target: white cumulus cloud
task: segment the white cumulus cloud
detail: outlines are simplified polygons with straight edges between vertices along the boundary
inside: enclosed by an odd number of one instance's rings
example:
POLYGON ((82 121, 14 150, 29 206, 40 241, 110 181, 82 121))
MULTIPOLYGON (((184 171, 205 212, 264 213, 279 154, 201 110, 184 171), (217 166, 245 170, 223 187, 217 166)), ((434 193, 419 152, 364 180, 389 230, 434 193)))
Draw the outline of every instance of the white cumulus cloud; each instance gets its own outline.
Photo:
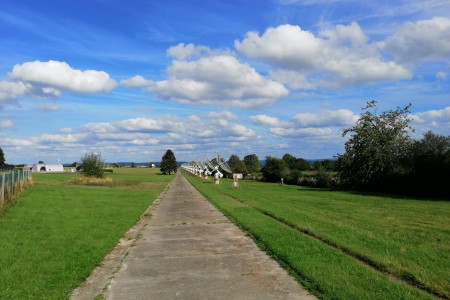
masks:
POLYGON ((357 23, 353 22, 349 25, 338 25, 332 30, 321 31, 317 36, 310 32, 303 30, 300 26, 286 24, 273 28, 269 28, 261 35, 256 32, 248 32, 245 38, 241 41, 235 41, 235 48, 242 53, 249 57, 260 60, 274 67, 271 73, 273 78, 294 88, 304 88, 308 89, 321 87, 332 88, 375 83, 409 78, 413 75, 408 69, 392 61, 386 61, 379 51, 376 44, 370 44, 367 37, 357 23))
POLYGON ((256 115, 254 116, 250 116, 250 119, 254 124, 259 125, 277 127, 283 126, 284 127, 288 126, 292 126, 292 122, 285 121, 281 121, 280 119, 266 115, 256 115))
POLYGON ((148 90, 156 94, 162 98, 185 104, 233 106, 244 108, 249 108, 272 105, 278 98, 286 97, 289 93, 287 89, 281 84, 265 77, 259 74, 255 69, 248 65, 241 63, 236 57, 229 55, 216 55, 204 57, 193 61, 181 61, 175 60, 167 69, 168 79, 159 81, 151 81, 138 76, 122 81, 122 84, 132 87, 141 86, 146 86, 148 90))
POLYGON ((238 118, 238 117, 229 111, 222 111, 218 112, 210 112, 206 114, 207 118, 212 119, 222 119, 220 118, 227 120, 237 120, 238 118))
POLYGON ((32 87, 31 85, 26 83, 20 82, 0 82, 0 109, 3 105, 10 104, 16 102, 17 98, 26 95, 31 91, 32 87))
POLYGON ((180 43, 178 45, 171 47, 167 50, 167 55, 176 59, 177 60, 183 60, 204 54, 209 54, 213 52, 209 47, 205 46, 197 46, 191 43, 189 44, 180 43))
POLYGON ((151 86, 154 83, 150 80, 146 80, 143 76, 139 75, 137 75, 127 79, 123 80, 119 83, 122 85, 131 88, 151 86))
POLYGON ((395 56, 398 62, 417 64, 425 61, 440 60, 447 60, 450 56, 450 19, 443 17, 435 17, 428 20, 421 20, 414 23, 410 22, 405 23, 399 30, 385 41, 379 44, 383 50, 395 56))
POLYGON ((278 118, 265 115, 256 115, 254 116, 250 116, 251 121, 255 124, 265 125, 270 126, 277 126, 280 124, 280 120, 278 118))
POLYGON ((450 122, 450 107, 447 107, 440 110, 433 110, 422 112, 417 113, 410 116, 413 120, 414 122, 419 123, 434 122, 438 121, 443 122, 450 122))
POLYGON ((91 93, 108 92, 115 88, 117 84, 106 72, 93 70, 86 70, 84 71, 73 68, 65 62, 55 61, 51 60, 46 62, 36 61, 15 65, 9 75, 10 78, 15 80, 39 84, 46 86, 44 92, 50 92, 54 95, 60 89, 80 93, 91 93))

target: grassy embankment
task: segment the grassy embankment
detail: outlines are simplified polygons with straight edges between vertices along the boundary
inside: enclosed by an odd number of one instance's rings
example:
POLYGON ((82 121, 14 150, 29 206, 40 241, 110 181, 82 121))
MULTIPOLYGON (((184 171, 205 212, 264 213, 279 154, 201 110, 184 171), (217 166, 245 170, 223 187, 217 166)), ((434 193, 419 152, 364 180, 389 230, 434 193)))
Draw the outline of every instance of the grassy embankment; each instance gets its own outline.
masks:
POLYGON ((174 176, 158 175, 159 169, 140 168, 142 169, 115 169, 113 174, 105 174, 112 179, 106 186, 94 186, 74 185, 71 180, 80 175, 72 174, 33 174, 33 186, 27 188, 16 204, 0 214, 0 299, 67 299, 72 290, 80 284, 101 261, 104 256, 113 248, 120 238, 139 218, 146 209, 158 196, 174 176))
POLYGON ((222 180, 222 184, 218 186, 198 178, 188 176, 189 181, 217 207, 253 236, 260 246, 269 252, 285 266, 312 292, 322 298, 345 299, 424 299, 436 297, 450 298, 450 202, 418 200, 377 195, 368 195, 345 192, 336 192, 326 190, 248 181, 240 181, 241 189, 233 189, 231 180, 222 180))

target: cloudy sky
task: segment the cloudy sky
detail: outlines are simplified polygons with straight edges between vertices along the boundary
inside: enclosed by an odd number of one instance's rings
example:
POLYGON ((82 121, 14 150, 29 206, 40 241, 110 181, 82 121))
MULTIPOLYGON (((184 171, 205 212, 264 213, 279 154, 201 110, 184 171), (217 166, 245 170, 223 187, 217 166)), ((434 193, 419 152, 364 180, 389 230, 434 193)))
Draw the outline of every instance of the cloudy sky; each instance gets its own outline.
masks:
POLYGON ((194 160, 219 153, 227 159, 232 153, 242 156, 255 153, 262 159, 267 155, 280 157, 285 153, 308 159, 330 158, 343 151, 342 130, 353 126, 366 102, 373 99, 379 102, 379 112, 410 104, 416 139, 429 129, 440 134, 450 135, 450 2, 446 0, 384 0, 376 1, 328 0, 172 0, 158 1, 136 0, 57 0, 7 0, 0 3, 0 147, 5 153, 7 163, 32 163, 38 161, 69 163, 77 161, 87 152, 101 153, 107 162, 123 161, 146 162, 160 160, 166 149, 173 149, 179 161, 194 160))

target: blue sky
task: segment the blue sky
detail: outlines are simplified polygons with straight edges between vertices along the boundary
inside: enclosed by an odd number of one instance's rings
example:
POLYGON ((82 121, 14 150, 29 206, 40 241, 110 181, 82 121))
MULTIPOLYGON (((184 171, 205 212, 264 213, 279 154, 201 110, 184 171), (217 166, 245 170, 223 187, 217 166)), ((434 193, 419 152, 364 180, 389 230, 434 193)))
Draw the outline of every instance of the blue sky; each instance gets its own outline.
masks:
POLYGON ((100 152, 107 162, 124 161, 147 162, 160 160, 166 149, 171 148, 179 161, 196 160, 219 153, 223 156, 256 154, 262 159, 267 155, 280 157, 285 153, 309 159, 330 158, 343 151, 342 130, 353 126, 366 102, 373 99, 379 102, 379 111, 403 107, 411 103, 411 124, 416 131, 413 137, 420 138, 427 130, 446 135, 450 135, 450 2, 445 0, 373 1, 334 0, 210 1, 146 1, 142 0, 36 1, 2 1, 0 8, 0 144, 8 163, 32 163, 42 159, 49 163, 78 161, 87 152, 100 152))

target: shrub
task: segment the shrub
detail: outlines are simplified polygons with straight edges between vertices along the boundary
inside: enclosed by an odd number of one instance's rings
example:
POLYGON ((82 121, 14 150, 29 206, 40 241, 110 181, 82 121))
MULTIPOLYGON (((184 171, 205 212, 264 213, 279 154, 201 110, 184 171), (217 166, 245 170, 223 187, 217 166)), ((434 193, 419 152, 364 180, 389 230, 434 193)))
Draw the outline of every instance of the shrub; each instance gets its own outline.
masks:
POLYGON ((292 184, 296 184, 298 183, 298 179, 303 176, 303 172, 299 170, 294 170, 290 172, 290 173, 287 177, 286 183, 292 184))
POLYGON ((299 178, 297 182, 299 184, 297 185, 305 186, 316 187, 317 183, 317 182, 316 178, 309 176, 303 176, 299 178))
POLYGON ((87 153, 82 159, 81 157, 80 166, 81 169, 87 177, 91 177, 102 178, 104 177, 104 165, 105 165, 100 153, 96 154, 92 153, 87 153))
POLYGON ((334 179, 331 173, 326 171, 324 168, 319 168, 319 169, 315 177, 317 181, 315 186, 324 188, 333 187, 334 183, 334 179))

